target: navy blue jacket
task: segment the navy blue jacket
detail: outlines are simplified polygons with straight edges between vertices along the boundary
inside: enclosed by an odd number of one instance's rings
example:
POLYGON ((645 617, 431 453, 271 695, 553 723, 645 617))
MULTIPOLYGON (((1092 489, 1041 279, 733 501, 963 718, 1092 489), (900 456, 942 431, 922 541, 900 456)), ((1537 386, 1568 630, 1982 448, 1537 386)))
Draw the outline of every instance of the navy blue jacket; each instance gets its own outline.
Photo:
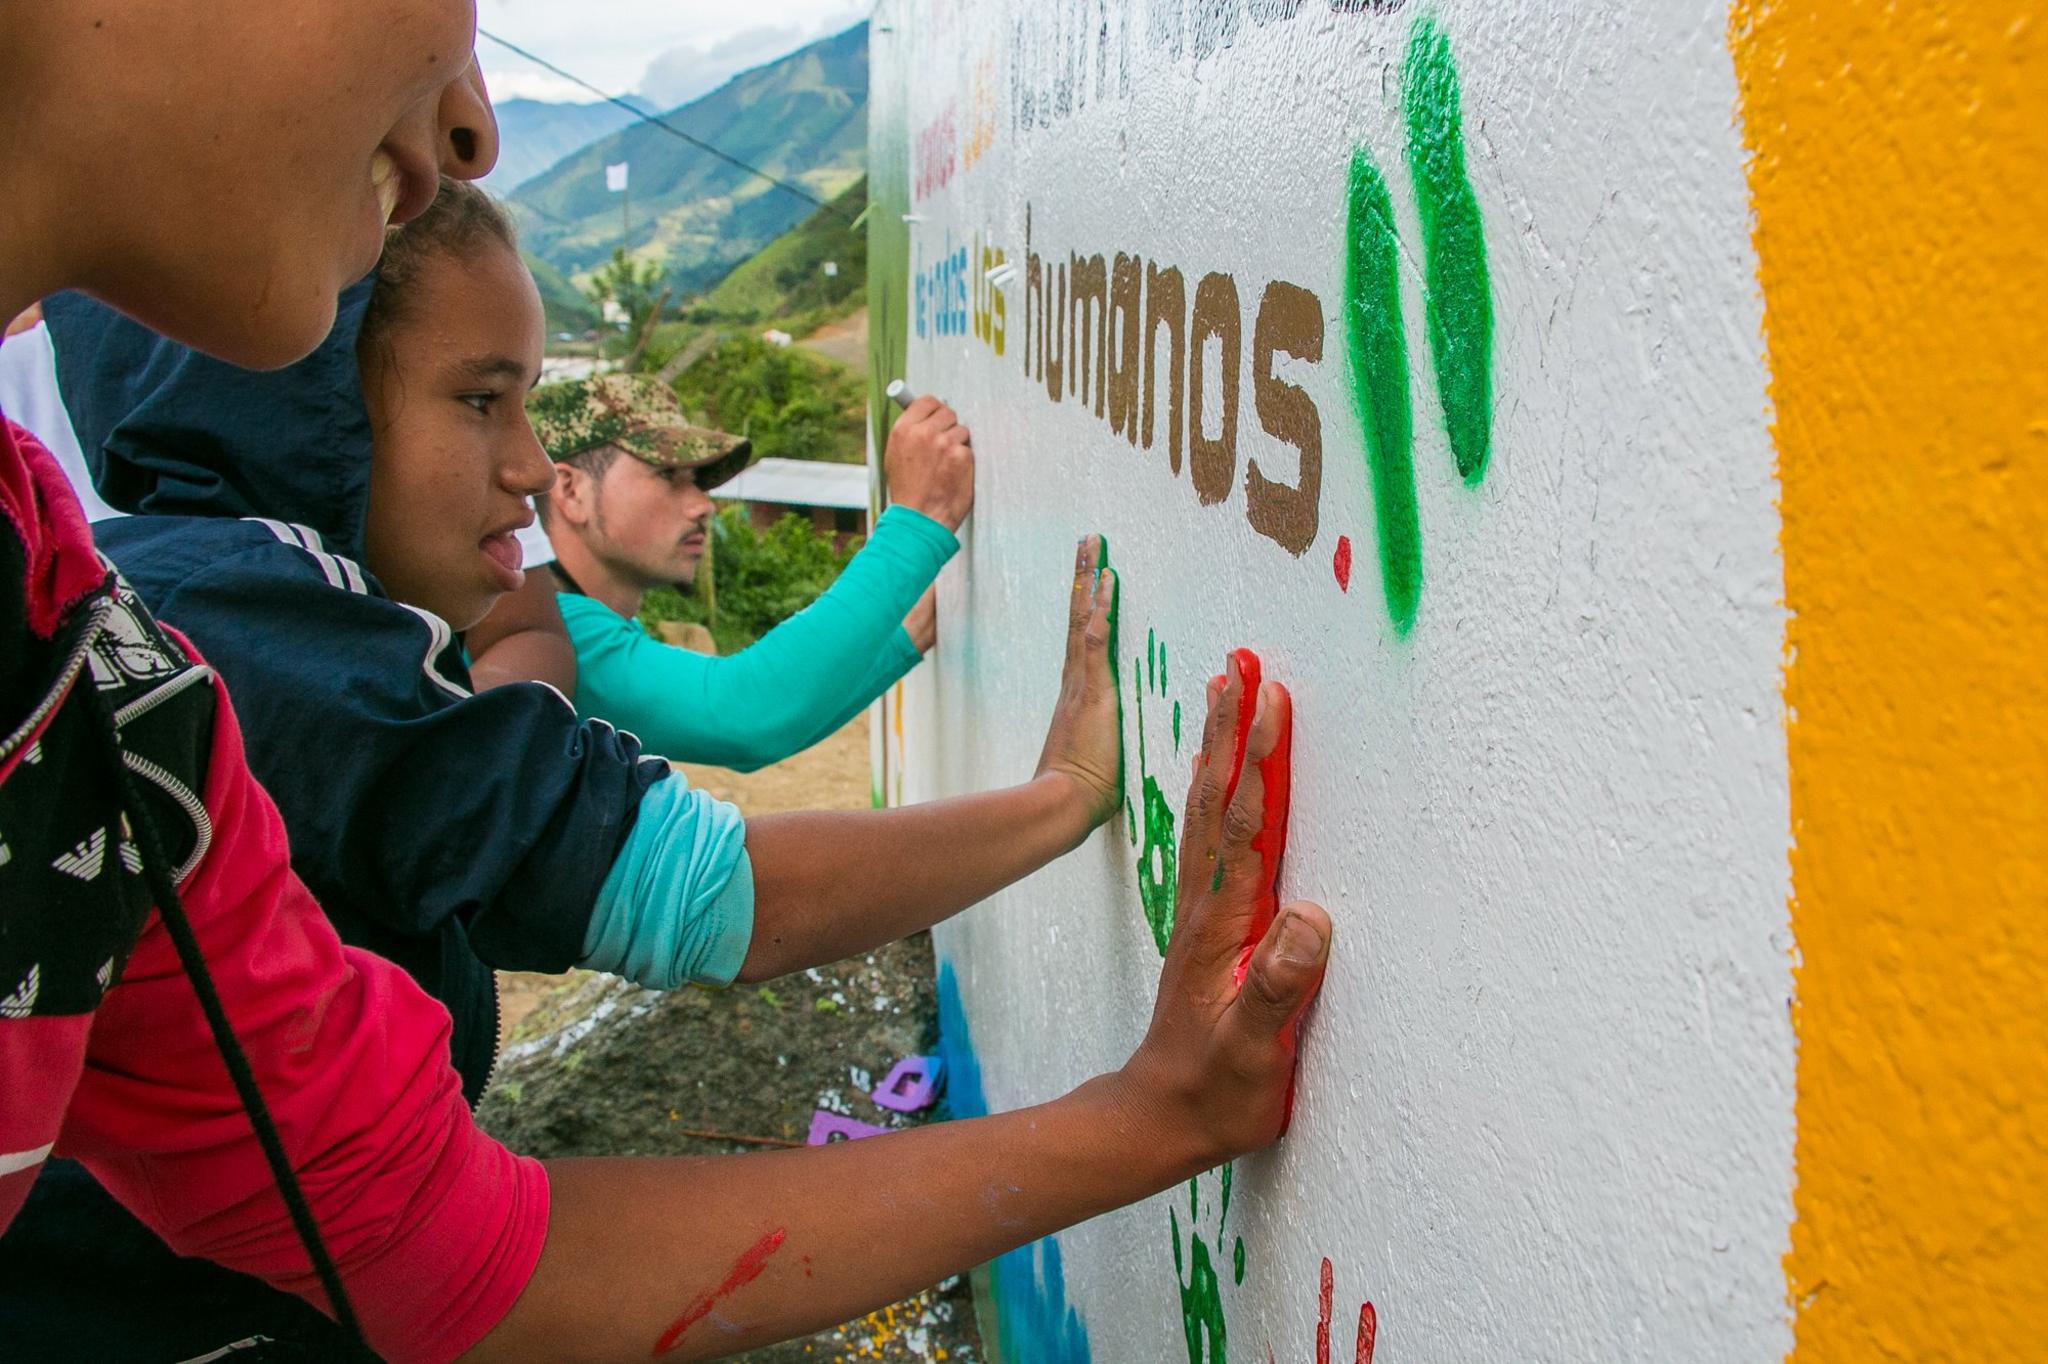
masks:
POLYGON ((312 357, 274 374, 239 370, 171 343, 86 298, 65 295, 46 304, 63 396, 100 489, 111 505, 138 515, 96 526, 96 538, 159 618, 187 634, 227 682, 254 771, 281 809, 296 867, 346 940, 398 962, 452 1012, 454 1061, 473 1103, 486 1083, 498 1044, 494 967, 559 972, 580 958, 593 904, 647 789, 670 769, 602 722, 581 723, 556 691, 536 683, 505 686, 471 697, 465 663, 445 621, 391 600, 361 563, 372 439, 358 376, 354 344, 369 289, 360 284, 343 296, 336 330, 312 357))

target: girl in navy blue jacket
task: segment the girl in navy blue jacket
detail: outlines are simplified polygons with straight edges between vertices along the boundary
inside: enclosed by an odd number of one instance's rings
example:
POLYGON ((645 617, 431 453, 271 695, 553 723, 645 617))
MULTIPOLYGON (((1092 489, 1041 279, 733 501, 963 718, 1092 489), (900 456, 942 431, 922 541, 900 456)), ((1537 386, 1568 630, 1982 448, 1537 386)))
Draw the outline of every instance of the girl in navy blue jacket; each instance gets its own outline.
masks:
MULTIPOLYGON (((243 714, 254 769, 284 812, 296 866, 347 939, 400 961, 455 1015, 455 1059, 472 1099, 480 1097, 497 1048, 493 968, 554 972, 578 965, 615 972, 655 988, 761 979, 852 953, 930 925, 1073 848, 1118 805, 1120 752, 1105 638, 1071 648, 1049 741, 1032 782, 1002 792, 897 811, 797 813, 752 819, 692 788, 628 733, 577 716, 551 688, 525 683, 472 694, 456 636, 519 580, 503 547, 554 474, 533 436, 522 401, 538 377, 542 335, 540 302, 501 213, 480 190, 451 182, 424 217, 395 236, 380 279, 345 294, 335 332, 313 357, 275 374, 236 370, 169 342, 77 295, 48 305, 65 400, 106 497, 137 515, 109 524, 102 544, 157 612, 192 635, 225 677, 243 714)), ((1114 584, 1085 544, 1074 627, 1107 610, 1114 584)))

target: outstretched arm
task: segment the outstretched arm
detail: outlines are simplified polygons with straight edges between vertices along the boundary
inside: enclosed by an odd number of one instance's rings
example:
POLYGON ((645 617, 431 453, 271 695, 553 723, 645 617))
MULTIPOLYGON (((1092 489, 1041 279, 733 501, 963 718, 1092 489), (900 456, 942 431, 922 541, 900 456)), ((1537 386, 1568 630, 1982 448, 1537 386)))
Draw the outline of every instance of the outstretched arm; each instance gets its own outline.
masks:
POLYGON ((1100 570, 1100 537, 1089 536, 1079 544, 1072 587, 1061 690, 1036 775, 1017 787, 882 811, 809 811, 750 818, 746 840, 754 875, 754 928, 740 979, 756 981, 863 951, 940 922, 1074 848, 1117 807, 1121 768, 1117 691, 1110 669, 1110 628, 1117 584, 1114 571, 1100 570))
POLYGON ((581 710, 638 734, 651 750, 681 760, 751 770, 792 755, 838 729, 914 666, 920 656, 903 623, 959 546, 954 534, 972 505, 973 461, 969 434, 950 409, 926 397, 901 415, 891 433, 884 456, 896 502, 878 519, 870 539, 823 595, 739 653, 718 659, 669 648, 633 631, 612 629, 599 641, 578 636, 585 693, 581 710))
POLYGON ((1149 1032, 1127 1065, 1051 1103, 1012 1113, 811 1150, 691 1160, 586 1160, 550 1164, 552 1203, 548 1240, 536 1273, 515 1309, 470 1357, 477 1360, 710 1359, 841 1322, 1057 1229, 1152 1193, 1275 1139, 1284 1128, 1292 1089, 1297 1021, 1322 978, 1331 928, 1322 909, 1304 903, 1273 911, 1277 857, 1259 855, 1285 811, 1265 809, 1266 776, 1287 730, 1287 695, 1275 684, 1259 689, 1257 719, 1243 718, 1246 682, 1234 670, 1213 703, 1185 823, 1179 908, 1149 1032), (1230 792, 1239 724, 1252 724, 1234 794, 1230 792))
POLYGON ((480 691, 515 682, 538 681, 552 686, 574 702, 577 676, 576 657, 557 605, 553 574, 542 568, 527 572, 525 584, 501 598, 484 618, 464 634, 463 642, 470 659, 469 669, 475 690, 480 691))
POLYGON ((639 735, 651 750, 679 760, 753 770, 796 753, 858 712, 918 661, 900 623, 958 546, 949 529, 911 509, 891 507, 877 524, 873 535, 824 594, 746 648, 726 657, 700 655, 612 625, 603 649, 584 653, 582 710, 639 735))

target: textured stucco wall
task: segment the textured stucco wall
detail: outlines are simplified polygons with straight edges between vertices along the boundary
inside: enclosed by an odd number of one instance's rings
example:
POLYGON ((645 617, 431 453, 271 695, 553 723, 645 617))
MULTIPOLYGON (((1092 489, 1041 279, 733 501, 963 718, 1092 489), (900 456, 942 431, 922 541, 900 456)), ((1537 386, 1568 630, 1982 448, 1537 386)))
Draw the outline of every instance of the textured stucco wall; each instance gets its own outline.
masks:
POLYGON ((875 370, 952 400, 975 429, 981 476, 965 554, 943 581, 938 655, 885 708, 878 741, 883 796, 907 800, 1016 780, 1031 770, 1054 685, 1073 538, 1102 530, 1121 573, 1128 812, 1075 855, 940 932, 959 1107, 1036 1101, 1121 1061, 1143 1031, 1158 961, 1155 842, 1170 847, 1205 680, 1231 645, 1251 645, 1296 693, 1295 810, 1283 892, 1328 904, 1339 931, 1328 985, 1306 1036, 1297 1123, 1282 1148, 1006 1259, 994 1276, 1012 1362, 1349 1359, 1369 1300, 1380 1360, 1749 1360, 1811 1358, 2012 1357, 2040 1319, 2043 839, 2040 670, 1999 665, 2040 623, 2041 317, 1968 336, 2042 205, 2009 148, 2031 87, 2039 147, 2040 34, 2006 12, 1900 28, 1846 3, 1557 5, 1304 0, 881 0, 873 40, 875 370), (1896 223, 1945 133, 1958 133, 1986 189, 1896 223), (1985 362, 1971 386, 1944 392, 1909 315, 1932 307, 1985 362), (1912 1326, 1887 1296, 1905 1282, 1946 1292, 1962 1341, 1912 1326), (1923 1180, 1959 1211, 1898 1230, 1893 1170, 1923 1180), (1959 111, 1895 143, 1904 87, 1959 111), (1982 235, 1965 294, 1943 295, 1938 262, 1982 235), (1964 1177, 1922 1142, 1966 1149, 2006 1173, 1964 1177), (1900 637, 1934 617, 1953 675, 1900 637), (1905 583, 1897 569, 1938 556, 1949 573, 1905 583), (1970 723, 1969 689, 2013 721, 1970 723), (1915 1105, 1938 1093, 1963 1102, 1954 1119, 1915 1105), (1909 71, 1930 41, 1952 60, 1909 71), (1877 1137, 1898 1107, 1920 1124, 1877 1137), (1907 1273, 1936 1252, 1959 1270, 1907 1273))

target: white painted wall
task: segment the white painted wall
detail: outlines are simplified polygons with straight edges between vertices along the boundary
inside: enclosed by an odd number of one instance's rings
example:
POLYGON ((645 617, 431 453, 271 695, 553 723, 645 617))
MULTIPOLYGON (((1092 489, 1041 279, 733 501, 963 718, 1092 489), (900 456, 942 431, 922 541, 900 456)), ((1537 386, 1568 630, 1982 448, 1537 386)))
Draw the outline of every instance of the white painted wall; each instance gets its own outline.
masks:
MULTIPOLYGON (((1760 318, 1724 10, 1703 0, 1437 5, 1461 74, 1467 165, 1484 223, 1494 312, 1492 465, 1475 489, 1452 468, 1425 335, 1415 199, 1404 155, 1400 63, 1419 10, 1335 12, 1327 0, 1186 0, 1181 53, 1163 41, 1180 2, 881 0, 874 33, 876 163, 918 135, 956 101, 956 146, 969 140, 977 75, 993 93, 987 151, 910 207, 911 270, 984 236, 1020 266, 1006 292, 1006 355, 967 336, 909 335, 907 378, 954 403, 974 429, 980 475, 966 551, 942 582, 939 650, 908 687, 891 767, 907 800, 1019 780, 1034 764, 1060 661, 1063 602, 1076 535, 1105 531, 1120 572, 1129 789, 1139 799, 1132 667, 1153 633, 1169 649, 1165 694, 1145 698, 1145 762, 1179 813, 1187 772, 1165 720, 1176 701, 1197 735, 1203 684, 1231 645, 1252 646, 1296 697, 1295 807, 1282 895, 1324 902, 1338 926, 1332 970, 1305 1037, 1296 1125, 1276 1152, 1240 1164, 1223 1234, 1216 1177, 1199 1180, 1194 1224, 1222 1265, 1231 1361, 1314 1359, 1319 1264, 1334 1262, 1336 1356, 1349 1361, 1360 1301, 1376 1304, 1380 1361, 1777 1360, 1791 1343, 1784 1292, 1793 1126, 1780 560, 1760 318), (1023 367, 1022 270, 1027 208, 1041 255, 1128 251, 1199 275, 1228 271, 1246 296, 1238 481, 1225 502, 1205 508, 1159 446, 1135 449, 1074 398, 1055 406, 1023 367), (1381 597, 1372 502, 1342 323, 1346 167, 1361 144, 1384 172, 1411 264, 1403 279, 1425 585, 1414 629, 1394 631, 1381 597), (1247 525, 1242 462, 1294 467, 1254 413, 1249 340, 1259 290, 1277 278, 1314 292, 1328 324, 1322 362, 1280 368, 1315 400, 1325 440, 1319 533, 1299 559, 1247 525), (1043 87, 1081 34, 1086 106, 1020 129, 1017 92, 1043 87), (1331 570, 1339 535, 1356 550, 1348 594, 1331 570), (1247 1248, 1242 1285, 1227 1270, 1239 1235, 1247 1248)), ((1129 831, 1121 818, 1073 856, 940 931, 941 953, 957 972, 992 1107, 1039 1101, 1123 1060, 1144 1030, 1159 958, 1140 910, 1129 831)), ((1186 1188, 1061 1236, 1067 1284, 1097 1362, 1177 1361, 1186 1355, 1167 1210, 1189 1222, 1186 1188)))

